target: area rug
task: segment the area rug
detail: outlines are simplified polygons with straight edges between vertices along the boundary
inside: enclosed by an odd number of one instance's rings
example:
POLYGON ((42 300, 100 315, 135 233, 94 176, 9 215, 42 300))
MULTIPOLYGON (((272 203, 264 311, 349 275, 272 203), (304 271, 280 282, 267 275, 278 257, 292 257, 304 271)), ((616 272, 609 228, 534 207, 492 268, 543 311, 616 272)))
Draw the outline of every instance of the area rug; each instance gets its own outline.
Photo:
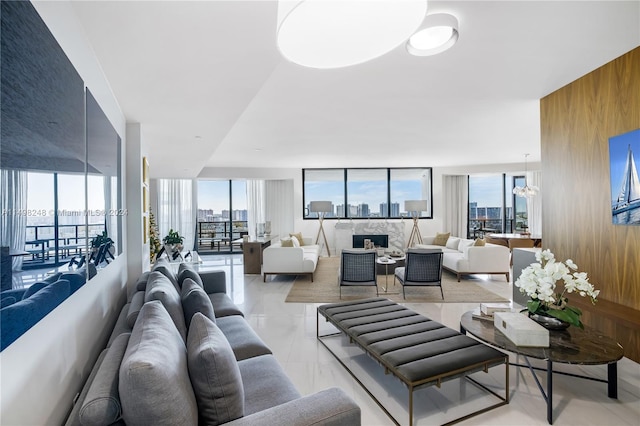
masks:
MULTIPOLYGON (((445 303, 508 302, 508 300, 484 288, 472 281, 463 279, 459 282, 454 274, 443 270, 442 283, 444 298, 443 302, 439 287, 412 287, 406 289, 406 300, 402 294, 402 288, 399 283, 394 284, 393 274, 386 277, 388 287, 385 293, 385 275, 378 275, 378 288, 379 296, 398 302, 430 302, 445 303)), ((320 258, 312 283, 310 276, 297 276, 284 302, 301 303, 328 303, 373 297, 377 297, 373 287, 342 287, 342 298, 340 298, 340 289, 337 283, 337 273, 340 261, 339 257, 327 258, 320 258)))

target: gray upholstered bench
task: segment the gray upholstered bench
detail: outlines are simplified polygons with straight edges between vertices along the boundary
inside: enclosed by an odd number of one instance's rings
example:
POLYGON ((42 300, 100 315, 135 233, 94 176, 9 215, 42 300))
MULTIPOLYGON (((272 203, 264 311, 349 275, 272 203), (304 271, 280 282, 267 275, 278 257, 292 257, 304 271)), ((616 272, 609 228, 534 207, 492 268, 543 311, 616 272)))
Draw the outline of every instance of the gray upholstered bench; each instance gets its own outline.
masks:
MULTIPOLYGON (((341 332, 321 336, 319 324, 317 326, 317 338, 358 381, 364 387, 361 382, 349 368, 331 349, 323 340, 328 337, 344 334, 385 368, 385 373, 391 372, 409 388, 409 424, 413 425, 413 391, 421 388, 433 385, 440 386, 443 381, 461 377, 480 371, 487 372, 490 367, 504 364, 506 368, 505 375, 505 397, 500 396, 468 376, 467 379, 499 398, 500 402, 455 420, 461 420, 508 403, 509 375, 508 355, 499 351, 385 298, 373 298, 323 305, 318 308, 318 313, 341 332)), ((366 387, 365 389, 393 420, 398 423, 366 387)))

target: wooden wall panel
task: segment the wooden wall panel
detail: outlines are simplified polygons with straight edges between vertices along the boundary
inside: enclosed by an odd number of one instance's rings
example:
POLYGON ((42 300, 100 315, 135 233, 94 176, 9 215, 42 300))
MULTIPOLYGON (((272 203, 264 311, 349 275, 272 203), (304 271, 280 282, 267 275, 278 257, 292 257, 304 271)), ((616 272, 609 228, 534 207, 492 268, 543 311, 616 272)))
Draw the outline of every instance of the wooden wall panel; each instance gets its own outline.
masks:
POLYGON ((583 322, 615 337, 624 347, 626 356, 640 363, 640 226, 613 226, 610 209, 609 162, 608 141, 610 137, 640 128, 640 48, 637 48, 551 94, 541 100, 541 128, 543 227, 544 247, 552 250, 558 259, 573 259, 581 271, 587 271, 591 281, 601 292, 599 298, 603 302, 593 306, 584 303, 584 298, 570 298, 572 303, 579 303, 585 312, 583 322))

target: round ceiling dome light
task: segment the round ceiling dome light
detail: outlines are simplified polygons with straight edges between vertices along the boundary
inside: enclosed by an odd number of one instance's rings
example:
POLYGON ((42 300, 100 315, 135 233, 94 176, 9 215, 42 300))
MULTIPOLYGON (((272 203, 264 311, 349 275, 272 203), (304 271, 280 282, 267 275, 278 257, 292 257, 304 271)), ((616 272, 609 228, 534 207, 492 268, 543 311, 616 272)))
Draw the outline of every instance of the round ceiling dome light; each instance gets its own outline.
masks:
POLYGON ((322 69, 338 68, 359 64, 386 54, 407 40, 423 22, 427 8, 427 0, 280 0, 278 10, 277 44, 283 56, 294 63, 307 67, 322 69))
POLYGON ((410 37, 406 45, 407 51, 413 55, 418 56, 431 56, 445 51, 452 47, 458 40, 458 21, 456 17, 452 15, 444 13, 427 15, 419 30, 410 37))

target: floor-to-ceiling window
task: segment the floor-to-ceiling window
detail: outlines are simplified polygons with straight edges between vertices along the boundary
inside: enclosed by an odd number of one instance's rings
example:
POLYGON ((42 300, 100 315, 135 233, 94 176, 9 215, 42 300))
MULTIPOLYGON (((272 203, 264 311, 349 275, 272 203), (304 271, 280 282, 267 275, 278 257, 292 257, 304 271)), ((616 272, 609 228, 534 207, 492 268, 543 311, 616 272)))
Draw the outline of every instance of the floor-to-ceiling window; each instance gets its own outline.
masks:
POLYGON ((469 201, 468 232, 469 238, 481 237, 489 233, 503 233, 522 232, 527 217, 526 200, 513 194, 513 186, 524 186, 524 176, 516 176, 508 174, 497 174, 493 175, 485 175, 469 176, 469 201))
MULTIPOLYGON (((74 255, 81 256, 93 238, 105 231, 105 201, 104 176, 91 175, 87 177, 87 202, 85 202, 85 174, 74 173, 27 172, 27 220, 25 249, 30 254, 23 263, 23 268, 41 267, 45 264, 60 264, 68 262, 74 255)), ((116 233, 111 234, 116 238, 116 233)))
POLYGON ((224 253, 241 251, 241 246, 238 240, 248 234, 247 221, 247 204, 246 181, 238 180, 199 180, 197 184, 198 203, 197 216, 196 241, 198 252, 219 252, 224 253))

